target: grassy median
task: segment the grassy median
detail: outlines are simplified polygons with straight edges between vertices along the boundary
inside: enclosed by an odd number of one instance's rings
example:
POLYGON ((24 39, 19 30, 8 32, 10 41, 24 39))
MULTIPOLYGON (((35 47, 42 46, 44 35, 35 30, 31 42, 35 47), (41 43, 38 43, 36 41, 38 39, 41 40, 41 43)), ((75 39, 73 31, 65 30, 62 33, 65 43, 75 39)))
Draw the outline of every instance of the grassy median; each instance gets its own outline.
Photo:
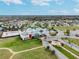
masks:
POLYGON ((70 51, 78 56, 79 56, 79 52, 70 47, 66 45, 63 46, 63 47, 70 51))
POLYGON ((71 54, 65 50, 60 47, 56 46, 53 46, 66 56, 70 59, 78 59, 75 57, 71 54))
POLYGON ((79 46, 79 39, 69 38, 62 38, 62 40, 66 40, 70 42, 71 43, 73 43, 79 46))

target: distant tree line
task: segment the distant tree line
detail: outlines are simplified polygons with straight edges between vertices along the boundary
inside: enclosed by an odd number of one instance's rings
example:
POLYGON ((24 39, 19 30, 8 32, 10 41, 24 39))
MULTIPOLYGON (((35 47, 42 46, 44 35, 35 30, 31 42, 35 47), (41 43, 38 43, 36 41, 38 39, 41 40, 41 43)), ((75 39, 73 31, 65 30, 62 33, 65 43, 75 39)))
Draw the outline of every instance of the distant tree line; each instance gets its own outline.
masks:
POLYGON ((56 16, 57 15, 53 16, 41 16, 43 15, 39 16, 25 16, 27 15, 23 16, 22 15, 20 16, 0 16, 0 21, 9 20, 16 20, 14 19, 19 20, 32 20, 36 21, 36 20, 40 21, 49 20, 61 20, 59 19, 63 20, 67 20, 65 19, 70 20, 79 20, 79 16, 77 15, 72 15, 74 16, 70 15, 72 16, 66 15, 62 15, 58 16, 60 15, 56 16))

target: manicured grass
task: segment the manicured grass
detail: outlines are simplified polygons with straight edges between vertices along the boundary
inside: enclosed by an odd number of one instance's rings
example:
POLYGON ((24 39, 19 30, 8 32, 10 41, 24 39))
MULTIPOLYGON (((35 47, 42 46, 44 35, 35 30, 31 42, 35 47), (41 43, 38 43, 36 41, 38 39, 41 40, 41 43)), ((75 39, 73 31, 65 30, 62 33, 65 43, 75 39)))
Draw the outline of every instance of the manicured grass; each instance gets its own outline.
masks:
POLYGON ((79 46, 79 39, 71 39, 70 41, 75 44, 79 46))
POLYGON ((79 56, 79 52, 78 52, 72 48, 66 45, 63 46, 63 47, 70 51, 78 56, 79 56))
POLYGON ((70 42, 75 44, 79 46, 79 39, 67 38, 61 38, 64 40, 68 40, 70 42))
POLYGON ((0 52, 0 59, 9 59, 12 54, 11 52, 10 54, 10 51, 3 49, 1 49, 0 52))
POLYGON ((13 57, 13 59, 57 59, 57 56, 56 55, 52 55, 49 51, 45 51, 45 49, 43 48, 39 48, 41 49, 38 49, 26 52, 18 54, 13 57))
POLYGON ((55 29, 58 29, 63 31, 68 30, 70 30, 79 29, 79 26, 54 26, 55 29))
POLYGON ((36 39, 28 40, 24 40, 26 41, 21 40, 19 36, 15 37, 5 38, 2 40, 0 40, 0 47, 5 47, 10 48, 15 51, 19 51, 32 48, 36 47, 41 46, 41 44, 40 40, 36 39))
POLYGON ((75 57, 71 54, 60 47, 56 46, 53 46, 66 56, 70 59, 78 59, 75 57))

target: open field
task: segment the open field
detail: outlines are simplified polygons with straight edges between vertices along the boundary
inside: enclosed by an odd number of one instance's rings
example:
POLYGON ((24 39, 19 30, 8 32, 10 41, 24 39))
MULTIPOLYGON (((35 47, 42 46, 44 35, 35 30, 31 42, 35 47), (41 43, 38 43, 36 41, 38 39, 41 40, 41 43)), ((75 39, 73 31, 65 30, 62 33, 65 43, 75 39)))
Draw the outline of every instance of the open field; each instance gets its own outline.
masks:
POLYGON ((53 46, 66 56, 70 59, 78 59, 75 57, 71 54, 60 47, 56 46, 53 46))
POLYGON ((79 52, 78 52, 72 48, 66 45, 64 45, 64 49, 65 48, 78 56, 79 56, 79 52))
POLYGON ((55 29, 62 30, 62 31, 69 30, 74 30, 79 29, 79 26, 53 26, 55 29))
POLYGON ((52 55, 51 52, 47 51, 46 52, 44 48, 39 48, 41 49, 38 49, 26 52, 18 54, 17 54, 12 58, 15 59, 57 59, 57 56, 56 55, 52 55))
POLYGON ((11 53, 10 52, 10 51, 4 49, 0 49, 0 59, 9 59, 9 57, 13 54, 11 53))
POLYGON ((41 44, 40 40, 36 39, 28 40, 22 41, 19 36, 15 36, 17 37, 13 37, 0 39, 0 48, 3 48, 4 47, 12 49, 14 51, 19 51, 27 49, 30 49, 36 47, 41 46, 41 44))
POLYGON ((79 39, 69 38, 61 38, 64 40, 68 40, 70 42, 75 44, 79 46, 79 39))

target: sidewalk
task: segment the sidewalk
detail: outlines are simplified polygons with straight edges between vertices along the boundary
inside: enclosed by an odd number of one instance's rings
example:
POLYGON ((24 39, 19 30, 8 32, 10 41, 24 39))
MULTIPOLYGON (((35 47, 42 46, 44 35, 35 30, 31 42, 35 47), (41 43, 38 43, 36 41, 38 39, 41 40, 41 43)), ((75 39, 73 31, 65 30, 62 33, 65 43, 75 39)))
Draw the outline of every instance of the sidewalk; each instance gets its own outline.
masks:
POLYGON ((48 42, 44 41, 43 42, 43 46, 45 47, 50 46, 50 50, 55 50, 55 52, 58 57, 58 59, 69 59, 67 57, 55 48, 50 44, 48 42))
POLYGON ((64 41, 60 39, 58 40, 60 41, 67 45, 75 50, 79 52, 79 46, 78 46, 73 43, 70 44, 66 41, 64 41))
POLYGON ((79 59, 79 56, 76 55, 63 47, 60 47, 65 50, 74 56, 78 59, 79 59))

